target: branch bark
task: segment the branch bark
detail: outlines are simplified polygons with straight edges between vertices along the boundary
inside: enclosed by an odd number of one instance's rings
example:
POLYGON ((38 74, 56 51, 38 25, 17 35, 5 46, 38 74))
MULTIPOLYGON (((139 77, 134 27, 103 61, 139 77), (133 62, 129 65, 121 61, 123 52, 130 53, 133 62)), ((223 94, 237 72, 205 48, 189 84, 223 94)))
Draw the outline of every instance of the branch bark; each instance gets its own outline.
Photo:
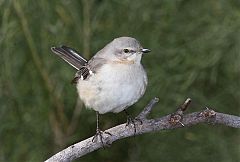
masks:
MULTIPOLYGON (((104 137, 103 141, 106 146, 110 146, 114 141, 127 137, 139 135, 145 133, 163 130, 175 129, 179 128, 188 127, 201 123, 217 124, 221 124, 230 127, 236 128, 240 128, 240 117, 232 115, 220 113, 210 109, 206 107, 205 110, 184 115, 184 113, 192 100, 188 98, 182 105, 180 105, 176 112, 159 118, 153 119, 147 119, 147 116, 151 111, 154 105, 158 102, 158 98, 153 98, 150 102, 144 109, 137 117, 137 121, 141 120, 142 122, 135 122, 136 133, 132 125, 128 126, 125 124, 121 124, 105 131, 112 135, 104 134, 103 133, 104 137)), ((44 162, 56 162, 54 161, 63 162, 68 162, 83 156, 98 149, 102 148, 102 144, 100 140, 96 142, 92 142, 93 136, 89 138, 77 143, 72 145, 56 154, 44 162)))

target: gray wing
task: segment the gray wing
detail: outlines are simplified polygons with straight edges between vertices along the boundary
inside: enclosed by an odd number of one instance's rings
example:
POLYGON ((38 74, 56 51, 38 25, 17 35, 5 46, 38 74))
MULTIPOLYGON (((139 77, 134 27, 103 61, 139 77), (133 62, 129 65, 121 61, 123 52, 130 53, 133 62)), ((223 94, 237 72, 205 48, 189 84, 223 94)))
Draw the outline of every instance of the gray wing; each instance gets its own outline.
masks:
POLYGON ((105 63, 106 65, 107 60, 103 58, 99 57, 93 57, 90 61, 89 59, 88 65, 90 69, 91 69, 93 73, 96 73, 105 63))
POLYGON ((62 47, 53 47, 51 48, 52 52, 58 55, 59 56, 65 61, 75 68, 75 69, 80 70, 82 67, 87 65, 88 61, 86 59, 79 55, 79 53, 75 50, 69 47, 65 46, 60 46, 62 47))
POLYGON ((92 76, 91 75, 97 72, 99 68, 100 69, 107 61, 105 59, 97 57, 94 57, 90 60, 89 60, 88 64, 85 66, 81 67, 77 73, 75 75, 74 79, 72 81, 73 84, 78 82, 79 79, 83 80, 87 80, 87 79, 92 76))

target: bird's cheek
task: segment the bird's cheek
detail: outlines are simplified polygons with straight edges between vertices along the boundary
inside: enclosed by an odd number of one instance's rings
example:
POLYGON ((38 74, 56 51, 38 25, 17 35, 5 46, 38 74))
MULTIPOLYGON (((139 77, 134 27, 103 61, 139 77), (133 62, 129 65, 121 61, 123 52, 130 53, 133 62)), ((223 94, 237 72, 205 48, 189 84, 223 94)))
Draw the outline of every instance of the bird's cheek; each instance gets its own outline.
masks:
POLYGON ((135 54, 129 55, 127 58, 127 60, 132 61, 130 60, 135 60, 136 58, 136 52, 135 54))

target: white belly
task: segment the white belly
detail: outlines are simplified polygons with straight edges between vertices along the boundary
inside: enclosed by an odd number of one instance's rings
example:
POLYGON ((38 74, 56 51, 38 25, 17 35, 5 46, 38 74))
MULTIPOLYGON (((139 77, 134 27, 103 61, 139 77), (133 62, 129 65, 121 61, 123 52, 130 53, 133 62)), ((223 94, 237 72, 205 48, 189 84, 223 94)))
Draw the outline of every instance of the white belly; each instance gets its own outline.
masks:
POLYGON ((87 107, 99 112, 101 115, 108 112, 112 112, 117 113, 122 111, 136 102, 137 102, 140 97, 144 94, 147 83, 147 77, 145 72, 141 65, 132 64, 132 65, 119 64, 111 65, 106 64, 95 74, 94 74, 87 80, 79 80, 77 87, 78 92, 81 99, 87 107))

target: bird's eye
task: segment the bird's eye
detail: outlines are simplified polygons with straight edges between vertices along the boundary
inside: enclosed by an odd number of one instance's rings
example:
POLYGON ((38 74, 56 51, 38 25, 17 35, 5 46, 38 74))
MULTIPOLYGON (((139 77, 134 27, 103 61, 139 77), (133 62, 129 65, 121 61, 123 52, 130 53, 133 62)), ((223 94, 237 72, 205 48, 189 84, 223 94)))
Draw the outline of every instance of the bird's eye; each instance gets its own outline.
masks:
POLYGON ((123 49, 124 53, 129 53, 130 52, 129 49, 124 49, 124 51, 123 49))

